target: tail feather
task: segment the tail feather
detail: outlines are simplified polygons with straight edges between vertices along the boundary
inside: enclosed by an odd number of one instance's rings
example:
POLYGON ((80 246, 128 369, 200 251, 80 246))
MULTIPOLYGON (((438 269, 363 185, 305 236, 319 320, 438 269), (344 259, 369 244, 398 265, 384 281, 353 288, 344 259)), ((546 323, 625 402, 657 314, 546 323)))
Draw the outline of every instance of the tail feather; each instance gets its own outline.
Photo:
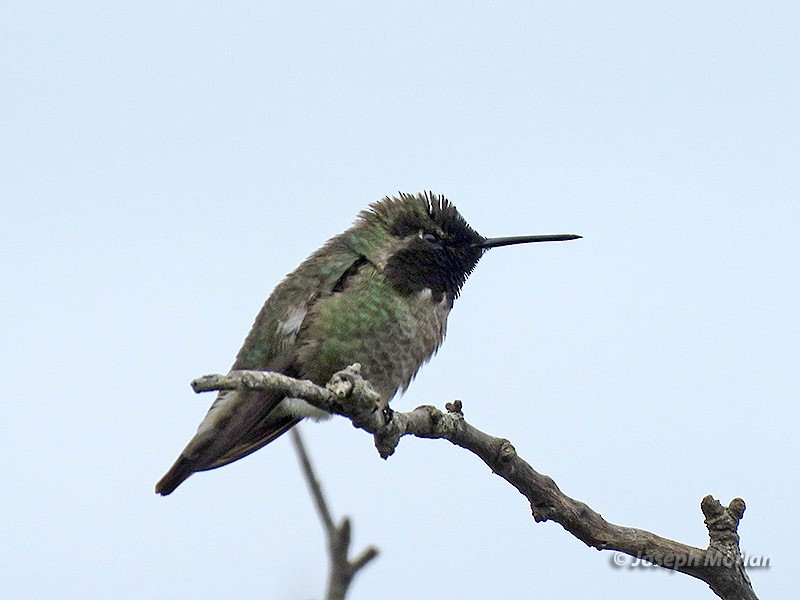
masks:
POLYGON ((196 471, 192 465, 192 461, 186 460, 183 456, 179 456, 167 473, 158 481, 155 488, 155 492, 163 496, 169 495, 184 481, 196 471))
POLYGON ((244 445, 248 447, 252 445, 249 435, 280 403, 283 398, 281 394, 266 392, 246 392, 237 390, 221 394, 214 402, 192 438, 173 465, 157 484, 155 490, 157 494, 166 495, 171 493, 194 472, 210 469, 241 457, 250 452, 237 454, 237 450, 244 445), (223 462, 219 461, 223 457, 227 459, 223 462))

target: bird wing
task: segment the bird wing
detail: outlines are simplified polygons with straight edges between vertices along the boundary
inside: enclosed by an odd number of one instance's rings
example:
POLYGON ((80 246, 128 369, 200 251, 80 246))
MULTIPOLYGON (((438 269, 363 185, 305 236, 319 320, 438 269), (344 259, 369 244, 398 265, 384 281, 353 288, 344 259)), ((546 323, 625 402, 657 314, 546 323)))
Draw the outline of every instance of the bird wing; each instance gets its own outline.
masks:
POLYGON ((271 442, 302 420, 289 414, 275 415, 273 410, 240 440, 236 445, 206 468, 199 470, 209 470, 218 468, 240 459, 252 453, 271 442))
MULTIPOLYGON (((295 357, 296 339, 311 306, 321 298, 341 289, 345 280, 357 271, 367 260, 347 246, 341 236, 337 236, 310 257, 278 285, 262 308, 231 370, 253 369, 280 372, 293 376, 296 368, 292 363, 295 357), (283 318, 273 318, 277 314, 282 314, 283 318)), ((277 392, 234 390, 220 392, 191 440, 168 472, 156 485, 156 493, 167 495, 194 472, 217 468, 239 459, 266 445, 296 424, 300 420, 295 416, 276 409, 285 397, 277 392)))

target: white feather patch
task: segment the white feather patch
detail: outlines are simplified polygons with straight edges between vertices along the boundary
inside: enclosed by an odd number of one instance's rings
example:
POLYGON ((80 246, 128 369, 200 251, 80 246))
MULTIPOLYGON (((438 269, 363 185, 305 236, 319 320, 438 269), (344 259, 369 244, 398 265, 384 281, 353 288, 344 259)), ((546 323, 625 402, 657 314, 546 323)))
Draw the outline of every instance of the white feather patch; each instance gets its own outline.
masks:
POLYGON ((326 420, 330 418, 331 414, 315 407, 311 405, 304 400, 296 398, 285 398, 281 404, 281 409, 295 417, 302 418, 310 418, 316 421, 326 420))

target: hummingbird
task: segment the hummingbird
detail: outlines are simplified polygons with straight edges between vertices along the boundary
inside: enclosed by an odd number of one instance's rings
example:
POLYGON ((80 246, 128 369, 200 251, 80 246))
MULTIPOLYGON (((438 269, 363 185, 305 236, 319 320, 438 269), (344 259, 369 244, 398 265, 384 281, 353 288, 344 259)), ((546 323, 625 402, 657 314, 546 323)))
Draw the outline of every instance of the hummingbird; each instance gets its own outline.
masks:
MULTIPOLYGON (((353 226, 329 240, 280 282, 262 307, 231 369, 275 371, 324 386, 336 372, 356 362, 361 364, 361 373, 386 401, 406 389, 422 365, 434 355, 444 340, 448 315, 462 287, 484 253, 491 248, 525 243, 574 240, 582 236, 565 234, 486 238, 475 231, 446 197, 428 192, 385 197, 360 213, 353 226)), ((306 417, 320 419, 331 416, 300 399, 283 397, 279 392, 236 390, 219 392, 192 439, 154 489, 158 494, 168 495, 195 472, 215 469, 242 458, 270 443, 306 417)))

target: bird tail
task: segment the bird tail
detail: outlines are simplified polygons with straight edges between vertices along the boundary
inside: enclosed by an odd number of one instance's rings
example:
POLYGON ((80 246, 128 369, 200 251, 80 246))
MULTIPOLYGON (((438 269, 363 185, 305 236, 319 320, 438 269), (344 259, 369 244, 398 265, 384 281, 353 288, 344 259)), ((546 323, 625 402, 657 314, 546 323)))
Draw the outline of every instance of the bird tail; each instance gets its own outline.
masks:
POLYGON ((261 444, 254 447, 251 438, 261 422, 271 422, 270 414, 281 402, 283 395, 272 392, 249 392, 237 390, 221 393, 212 405, 194 436, 169 470, 156 485, 155 493, 166 496, 170 494, 184 481, 195 472, 215 468, 243 457, 289 428, 283 428, 261 444), (250 450, 245 452, 245 447, 250 450))
POLYGON ((196 471, 191 461, 186 459, 181 454, 169 470, 158 482, 155 488, 155 492, 163 496, 169 495, 184 481, 196 471))

